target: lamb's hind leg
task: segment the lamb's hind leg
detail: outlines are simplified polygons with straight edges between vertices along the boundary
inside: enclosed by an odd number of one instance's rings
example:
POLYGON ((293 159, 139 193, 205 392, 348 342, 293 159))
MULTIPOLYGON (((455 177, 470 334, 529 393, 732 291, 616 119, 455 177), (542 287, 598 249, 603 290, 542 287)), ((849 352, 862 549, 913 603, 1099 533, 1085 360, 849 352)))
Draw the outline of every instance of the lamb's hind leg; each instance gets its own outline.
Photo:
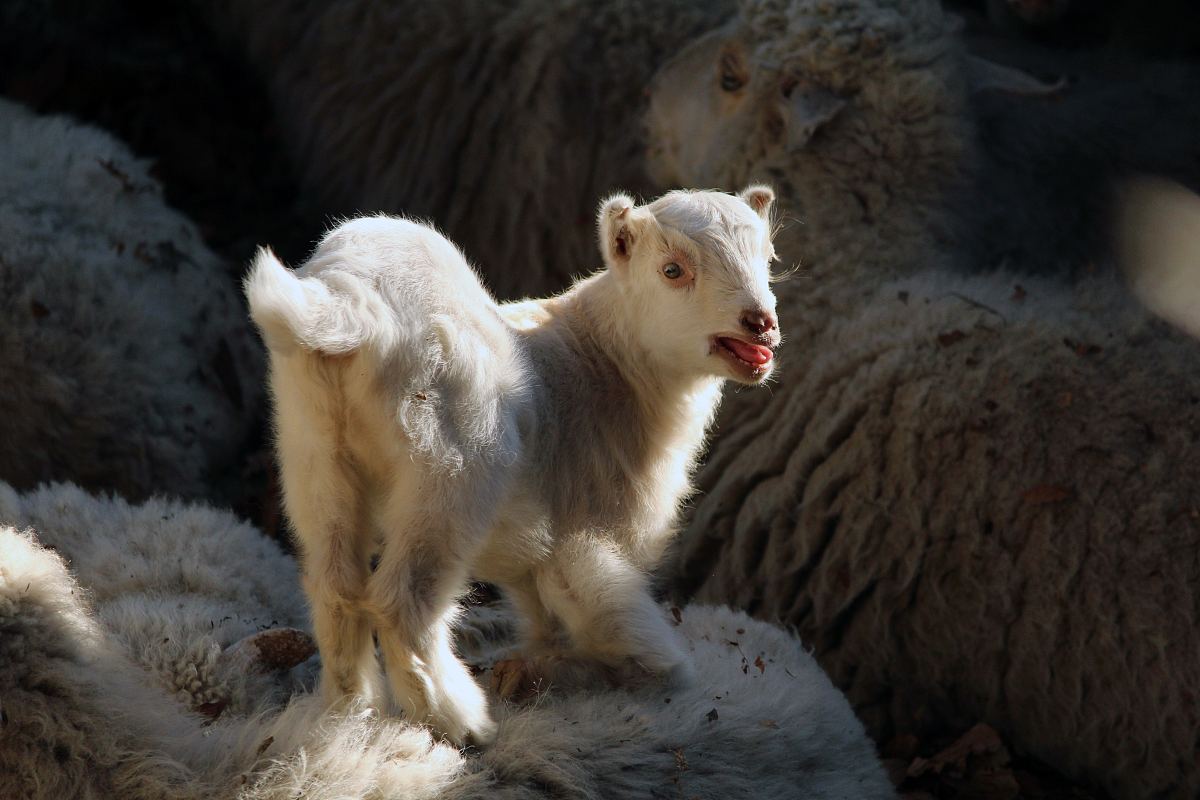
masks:
POLYGON ((326 702, 332 706, 358 697, 372 705, 376 699, 378 671, 369 619, 362 605, 370 571, 369 534, 362 511, 361 500, 352 476, 331 447, 325 448, 315 435, 305 453, 291 452, 282 444, 285 503, 300 545, 303 585, 310 603, 313 624, 322 664, 321 689, 326 702))
POLYGON ((370 603, 394 699, 412 721, 426 724, 459 744, 489 744, 496 732, 482 690, 453 651, 451 627, 458 614, 457 600, 466 587, 470 560, 486 534, 495 503, 495 493, 488 491, 488 477, 443 477, 427 473, 416 492, 396 491, 388 502, 384 522, 387 533, 378 568, 370 580, 370 603))

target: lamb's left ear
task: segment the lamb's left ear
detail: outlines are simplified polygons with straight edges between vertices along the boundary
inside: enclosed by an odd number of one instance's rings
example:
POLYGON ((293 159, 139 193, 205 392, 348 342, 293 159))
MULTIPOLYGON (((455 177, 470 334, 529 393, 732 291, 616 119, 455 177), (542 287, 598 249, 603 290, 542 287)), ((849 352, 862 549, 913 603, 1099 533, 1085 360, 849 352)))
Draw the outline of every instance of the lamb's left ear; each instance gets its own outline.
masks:
POLYGON ((601 203, 598 215, 598 226, 601 252, 607 267, 619 269, 625 267, 631 260, 634 246, 641 229, 641 215, 630 197, 624 194, 615 194, 601 203))
POLYGON ((770 211, 775 200, 775 193, 769 186, 758 184, 746 187, 738 196, 760 215, 765 220, 770 220, 770 211))

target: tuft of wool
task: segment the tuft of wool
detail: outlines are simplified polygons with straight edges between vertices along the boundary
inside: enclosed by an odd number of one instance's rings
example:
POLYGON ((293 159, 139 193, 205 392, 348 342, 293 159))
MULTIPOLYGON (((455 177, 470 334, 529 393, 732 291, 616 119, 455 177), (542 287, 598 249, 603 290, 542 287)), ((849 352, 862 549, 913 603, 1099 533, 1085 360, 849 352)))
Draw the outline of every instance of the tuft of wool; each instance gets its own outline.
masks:
POLYGON ((96 617, 156 686, 170 694, 182 707, 214 714, 218 708, 233 713, 250 713, 262 702, 280 700, 309 676, 303 668, 287 680, 271 674, 236 669, 240 662, 222 660, 222 653, 246 637, 269 628, 307 628, 304 596, 299 586, 296 565, 274 542, 227 512, 155 497, 137 506, 119 498, 96 498, 72 484, 44 486, 23 495, 0 484, 0 522, 37 531, 39 541, 67 559, 74 577, 86 588, 96 617))
POLYGON ((757 56, 764 62, 779 65, 797 74, 809 75, 835 71, 843 86, 857 85, 888 70, 924 68, 944 57, 957 55, 958 46, 952 35, 958 26, 943 12, 937 0, 853 0, 806 2, 791 0, 743 0, 739 5, 740 17, 757 56))
MULTIPOLYGON (((289 798, 530 798, 618 796, 892 798, 894 793, 859 722, 841 695, 794 636, 729 609, 692 606, 681 610, 679 627, 697 665, 698 678, 691 688, 668 692, 656 684, 571 693, 551 691, 530 705, 510 706, 493 699, 500 730, 496 744, 482 753, 458 751, 405 721, 355 709, 339 715, 325 713, 312 693, 312 662, 284 674, 252 677, 214 672, 204 691, 178 689, 192 674, 206 676, 207 653, 260 626, 295 623, 303 608, 294 566, 275 544, 226 513, 159 499, 137 506, 58 484, 23 495, 0 483, 0 698, 6 722, 0 741, 0 795, 31 798, 93 797, 270 800, 289 798), (211 615, 231 611, 232 620, 211 619, 211 615)), ((515 638, 515 618, 501 606, 468 609, 458 641, 463 658, 483 669, 507 653, 515 638)))
POLYGON ((106 133, 60 116, 40 116, 14 103, 0 99, 0 294, 0 367, 5 389, 0 394, 0 477, 22 488, 57 478, 140 498, 156 492, 191 497, 211 496, 210 484, 233 462, 260 408, 262 359, 237 292, 193 224, 167 206, 147 164, 106 133))

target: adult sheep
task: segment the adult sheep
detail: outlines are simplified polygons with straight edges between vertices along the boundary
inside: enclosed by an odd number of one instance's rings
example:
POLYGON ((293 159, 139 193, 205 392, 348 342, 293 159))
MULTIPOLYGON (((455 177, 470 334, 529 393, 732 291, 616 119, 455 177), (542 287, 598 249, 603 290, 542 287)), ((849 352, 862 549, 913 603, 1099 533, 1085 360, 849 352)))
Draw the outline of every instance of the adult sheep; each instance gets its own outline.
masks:
POLYGON ((936 251, 951 253, 960 265, 976 271, 1001 266, 1026 273, 1080 275, 1112 259, 1111 216, 1115 190, 1130 173, 1161 173, 1200 187, 1200 150, 1193 133, 1200 125, 1200 71, 1193 64, 1145 63, 1080 54, 1053 57, 1028 46, 970 40, 989 55, 1043 73, 1065 72, 1071 79, 1042 82, 1024 72, 969 53, 960 34, 961 22, 929 0, 906 4, 887 0, 748 2, 739 16, 686 48, 654 78, 648 115, 648 169, 660 185, 735 185, 747 176, 778 185, 802 225, 793 235, 803 264, 831 257, 875 260, 883 268, 918 257, 927 263, 936 251))
POLYGON ((738 20, 682 55, 656 82, 656 91, 696 79, 743 89, 742 107, 725 114, 725 143, 706 149, 699 133, 686 142, 662 126, 664 119, 690 120, 704 95, 652 97, 659 176, 686 184, 770 179, 801 221, 781 233, 779 252, 801 259, 806 272, 776 290, 793 341, 773 395, 733 397, 717 422, 722 431, 698 480, 703 493, 683 537, 675 584, 681 594, 735 603, 761 617, 795 624, 877 735, 985 719, 1002 729, 1020 749, 1119 796, 1193 795, 1200 787, 1194 753, 1194 698, 1200 687, 1196 634, 1200 463, 1200 351, 1146 315, 1113 281, 1099 276, 1068 288, 1054 279, 922 269, 923 220, 943 220, 938 194, 969 150, 969 127, 946 112, 961 108, 964 64, 935 3, 860 2, 747 3, 738 20))
POLYGON ((499 298, 562 289, 591 252, 593 200, 622 188, 649 195, 653 187, 644 174, 639 120, 645 88, 658 65, 698 32, 717 23, 729 10, 727 0, 621 0, 521 0, 515 3, 483 3, 465 0, 433 4, 401 0, 330 3, 301 0, 270 5, 227 2, 208 11, 216 27, 235 39, 266 79, 310 202, 324 212, 391 212, 430 218, 478 264, 499 298))
MULTIPOLYGON (((90 496, 70 485, 55 485, 22 495, 0 482, 0 695, 5 731, 0 738, 0 796, 41 800, 66 796, 237 800, 282 800, 286 798, 517 798, 694 796, 733 797, 892 798, 894 794, 863 730, 843 698, 793 636, 728 609, 685 607, 678 630, 694 649, 701 672, 693 688, 666 694, 660 689, 555 692, 530 705, 514 708, 497 702, 499 740, 483 753, 458 751, 414 724, 356 710, 327 715, 316 695, 308 693, 312 666, 287 659, 242 658, 235 642, 258 644, 279 625, 303 625, 303 600, 294 564, 275 543, 227 513, 155 499, 142 506, 90 496), (762 659, 763 669, 745 667, 744 655, 762 659)), ((499 608, 477 607, 470 611, 457 646, 465 658, 485 666, 511 641, 513 619, 499 608)))
POLYGON ((241 304, 222 267, 190 222, 166 205, 147 164, 106 133, 63 117, 41 117, 14 103, 0 100, 0 310, 5 322, 0 328, 0 476, 22 488, 53 479, 70 479, 88 487, 113 489, 135 498, 158 492, 191 497, 211 496, 220 473, 233 463, 256 417, 261 390, 261 357, 241 304))

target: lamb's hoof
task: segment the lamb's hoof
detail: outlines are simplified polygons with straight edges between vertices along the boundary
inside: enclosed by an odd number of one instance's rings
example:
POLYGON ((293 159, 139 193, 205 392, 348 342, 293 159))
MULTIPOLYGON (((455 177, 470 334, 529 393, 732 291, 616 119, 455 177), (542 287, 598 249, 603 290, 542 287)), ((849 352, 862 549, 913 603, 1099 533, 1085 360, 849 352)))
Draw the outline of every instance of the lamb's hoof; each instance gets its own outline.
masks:
POLYGON ((485 749, 493 745, 497 737, 498 725, 489 718, 478 724, 466 733, 460 745, 465 748, 485 749))
POLYGON ((498 726, 490 715, 487 697, 482 689, 465 668, 444 676, 440 692, 433 698, 434 706, 423 720, 427 726, 460 748, 472 747, 485 748, 495 741, 498 726))
MULTIPOLYGON (((491 717, 485 702, 477 704, 472 703, 468 705, 458 704, 450 708, 444 708, 441 714, 430 713, 410 715, 406 710, 405 715, 410 721, 421 725, 430 731, 434 739, 440 739, 460 749, 470 748, 485 749, 494 743, 497 737, 498 725, 491 717)), ((480 700, 484 699, 481 691, 480 700)))
POLYGON ((368 710, 380 717, 386 713, 386 705, 382 703, 376 691, 371 686, 342 684, 330 679, 322 679, 320 689, 320 695, 326 710, 335 714, 342 714, 358 711, 368 710))
POLYGON ((548 686, 538 665, 539 660, 518 657, 499 661, 492 667, 491 687, 493 692, 501 698, 517 703, 528 701, 545 691, 548 686))
POLYGON ((491 746, 497 738, 498 725, 491 717, 484 706, 468 718, 447 719, 427 718, 423 724, 429 728, 435 739, 440 737, 457 748, 482 750, 491 746))

